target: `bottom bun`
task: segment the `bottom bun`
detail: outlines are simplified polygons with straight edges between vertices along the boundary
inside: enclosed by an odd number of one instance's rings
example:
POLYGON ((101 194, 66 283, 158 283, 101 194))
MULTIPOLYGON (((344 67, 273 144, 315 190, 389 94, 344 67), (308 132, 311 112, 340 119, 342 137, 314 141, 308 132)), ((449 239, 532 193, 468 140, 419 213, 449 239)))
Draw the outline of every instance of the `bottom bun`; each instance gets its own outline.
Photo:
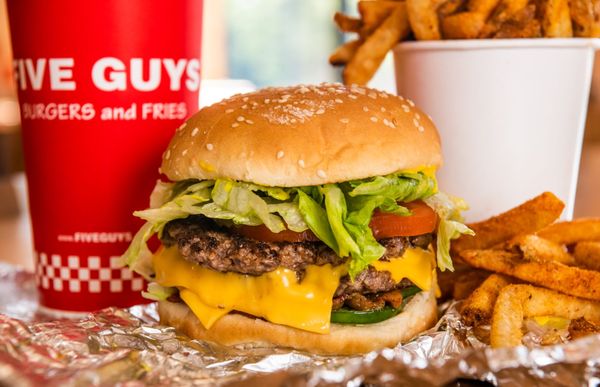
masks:
POLYGON ((158 309, 161 323, 172 326, 190 337, 214 342, 225 345, 250 344, 254 346, 280 346, 309 351, 314 353, 348 355, 364 353, 404 343, 428 328, 434 325, 437 319, 437 305, 433 290, 428 292, 420 292, 411 299, 404 308, 403 312, 392 318, 375 324, 361 325, 331 324, 330 334, 319 334, 269 322, 261 319, 234 313, 223 316, 208 330, 204 328, 192 311, 183 303, 159 302, 158 309))

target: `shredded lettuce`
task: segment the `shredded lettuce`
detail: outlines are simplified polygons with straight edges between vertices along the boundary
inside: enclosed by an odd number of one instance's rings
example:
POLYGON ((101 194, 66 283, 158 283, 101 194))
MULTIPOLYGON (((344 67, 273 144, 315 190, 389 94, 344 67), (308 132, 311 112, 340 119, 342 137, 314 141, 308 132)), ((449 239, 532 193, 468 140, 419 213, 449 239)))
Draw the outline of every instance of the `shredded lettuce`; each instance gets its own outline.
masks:
POLYGON ((450 254, 450 246, 451 240, 460 237, 461 234, 474 235, 474 232, 463 223, 461 212, 467 210, 468 206, 464 200, 441 192, 439 192, 425 199, 426 204, 436 211, 440 219, 438 226, 436 246, 437 265, 441 271, 449 270, 453 272, 453 266, 450 254))
POLYGON ((286 188, 268 187, 225 179, 197 181, 190 180, 174 183, 158 182, 151 198, 151 208, 133 213, 147 222, 140 230, 123 256, 126 263, 147 278, 152 279, 151 254, 146 242, 155 234, 161 235, 166 224, 172 220, 197 215, 219 220, 220 224, 232 227, 239 225, 264 225, 271 231, 275 233, 288 229, 299 232, 309 229, 341 257, 349 257, 349 274, 353 278, 385 253, 385 249, 375 239, 369 226, 373 211, 378 210, 404 216, 410 215, 410 211, 397 203, 423 199, 440 215, 437 246, 438 264, 442 270, 453 269, 449 254, 449 242, 462 233, 471 231, 459 221, 462 203, 438 192, 436 179, 422 172, 399 173, 340 183, 317 186, 286 188))
POLYGON ((163 301, 167 299, 176 292, 176 289, 172 287, 164 287, 155 282, 150 282, 147 288, 147 292, 142 292, 142 296, 145 298, 157 301, 163 301))

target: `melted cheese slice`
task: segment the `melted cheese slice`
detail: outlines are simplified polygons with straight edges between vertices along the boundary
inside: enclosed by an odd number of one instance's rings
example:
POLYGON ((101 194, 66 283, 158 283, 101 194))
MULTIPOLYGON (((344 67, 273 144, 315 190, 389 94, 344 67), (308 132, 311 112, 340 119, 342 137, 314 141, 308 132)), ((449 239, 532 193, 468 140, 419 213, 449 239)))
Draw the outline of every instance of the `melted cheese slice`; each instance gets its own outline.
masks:
MULTIPOLYGON (((218 319, 233 310, 264 318, 268 321, 316 333, 329 333, 333 295, 339 284, 340 278, 348 273, 345 265, 334 267, 330 265, 319 266, 313 265, 307 267, 304 278, 298 283, 295 271, 283 268, 258 276, 243 275, 236 273, 221 273, 186 261, 179 254, 176 247, 162 248, 153 257, 156 280, 160 285, 179 288, 181 297, 208 330, 218 319)), ((408 249, 402 257, 386 262, 377 262, 372 265, 379 270, 390 270, 395 281, 408 278, 423 290, 430 290, 433 276, 432 267, 433 253, 418 249, 408 249)))
POLYGON ((389 261, 376 261, 369 264, 379 271, 386 271, 390 272, 394 281, 399 282, 405 278, 410 279, 416 286, 425 291, 431 290, 432 282, 432 270, 435 270, 433 263, 435 258, 433 252, 420 249, 407 249, 401 258, 397 258, 389 261))

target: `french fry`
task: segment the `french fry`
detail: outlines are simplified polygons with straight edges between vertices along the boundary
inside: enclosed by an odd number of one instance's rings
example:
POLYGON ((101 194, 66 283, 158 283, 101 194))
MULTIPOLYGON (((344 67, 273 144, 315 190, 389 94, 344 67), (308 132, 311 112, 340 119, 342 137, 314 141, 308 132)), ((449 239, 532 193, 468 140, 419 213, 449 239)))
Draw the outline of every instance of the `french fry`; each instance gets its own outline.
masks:
POLYGON ((491 37, 498 39, 531 38, 538 38, 542 37, 542 26, 539 20, 536 19, 536 9, 534 5, 529 5, 520 11, 510 19, 501 24, 497 29, 497 30, 491 37))
POLYGON ((336 66, 343 65, 350 61, 356 52, 358 48, 362 43, 361 39, 349 41, 336 48, 336 50, 330 55, 329 60, 330 64, 336 66))
POLYGON ((600 241, 600 219, 594 218, 584 218, 578 220, 556 223, 538 231, 537 235, 560 244, 570 245, 576 243, 584 241, 600 241))
POLYGON ((398 1, 383 0, 379 1, 359 1, 357 7, 362 20, 362 27, 360 31, 360 34, 363 38, 368 36, 379 27, 386 18, 395 10, 398 5, 398 1))
POLYGON ((455 286, 460 280, 461 276, 467 276, 471 272, 487 272, 473 268, 471 266, 457 262, 454 265, 454 271, 447 270, 443 272, 438 272, 437 275, 438 281, 438 285, 440 289, 442 294, 441 299, 443 300, 448 299, 453 297, 454 290, 455 286))
POLYGON ((600 271, 600 242, 579 242, 575 247, 573 252, 575 261, 578 266, 591 270, 600 271))
POLYGON ((572 255, 569 254, 563 246, 551 241, 535 235, 526 235, 517 239, 516 246, 522 253, 524 259, 532 261, 544 262, 547 261, 553 261, 562 263, 566 265, 575 265, 575 260, 572 255))
POLYGON ((490 274, 489 272, 482 270, 472 269, 471 269, 459 275, 453 285, 452 294, 452 298, 456 300, 460 300, 469 297, 486 279, 490 274))
POLYGON ((361 19, 355 18, 350 17, 340 12, 336 12, 334 16, 334 21, 338 27, 340 31, 345 32, 354 32, 358 33, 362 27, 362 23, 361 19))
POLYGON ((524 261, 520 254, 498 250, 471 250, 461 253, 462 260, 474 267, 508 275, 525 281, 552 289, 574 296, 592 300, 600 301, 600 272, 567 266, 561 263, 550 261, 546 262, 524 261))
POLYGON ((570 339, 574 340, 591 334, 600 333, 600 323, 596 322, 591 322, 582 317, 580 317, 571 321, 568 328, 570 339))
POLYGON ((490 38, 497 34, 503 24, 512 19, 526 8, 528 4, 528 0, 501 0, 488 19, 480 34, 480 38, 490 38))
POLYGON ((357 50, 354 56, 348 63, 343 72, 344 84, 356 84, 363 85, 367 83, 372 77, 390 49, 399 41, 407 36, 410 30, 405 3, 399 2, 396 8, 390 15, 357 50))
POLYGON ((443 37, 449 39, 473 39, 478 37, 485 23, 485 16, 479 13, 473 12, 462 12, 442 18, 441 26, 443 37))
POLYGON ((442 2, 441 0, 406 0, 406 5, 411 28, 415 36, 419 40, 437 40, 441 39, 437 9, 442 2))
POLYGON ((464 300, 461 306, 460 312, 466 324, 470 326, 479 325, 486 325, 490 323, 492 318, 495 302, 501 290, 508 285, 515 283, 516 280, 504 275, 498 274, 491 274, 468 298, 464 300))
POLYGON ((438 6, 437 11, 438 17, 442 20, 447 17, 458 12, 462 7, 463 9, 466 0, 447 0, 438 6))
POLYGON ((477 13, 482 15, 486 20, 498 4, 500 0, 469 0, 467 7, 468 11, 477 13))
POLYGON ((485 249, 497 245, 518 235, 532 233, 550 224, 558 218, 564 207, 564 203, 553 194, 546 192, 506 212, 481 222, 471 224, 467 225, 475 232, 475 236, 464 235, 452 242, 452 249, 453 253, 459 253, 462 251, 472 249, 485 249))
POLYGON ((596 321, 600 320, 600 303, 584 300, 569 296, 547 289, 539 288, 529 285, 508 285, 501 290, 496 302, 494 309, 490 337, 491 347, 503 347, 520 345, 523 336, 522 327, 525 318, 550 315, 573 319, 582 317, 587 320, 596 321))
POLYGON ((458 13, 447 17, 442 17, 442 31, 444 38, 455 39, 473 39, 479 37, 487 19, 498 4, 499 0, 469 0, 467 4, 467 11, 458 13))
POLYGON ((572 37, 573 33, 571 23, 571 19, 568 0, 545 0, 546 6, 543 13, 542 26, 545 37, 572 37))
POLYGON ((592 37, 592 33, 594 21, 594 12, 592 0, 572 0, 569 2, 574 37, 592 37))

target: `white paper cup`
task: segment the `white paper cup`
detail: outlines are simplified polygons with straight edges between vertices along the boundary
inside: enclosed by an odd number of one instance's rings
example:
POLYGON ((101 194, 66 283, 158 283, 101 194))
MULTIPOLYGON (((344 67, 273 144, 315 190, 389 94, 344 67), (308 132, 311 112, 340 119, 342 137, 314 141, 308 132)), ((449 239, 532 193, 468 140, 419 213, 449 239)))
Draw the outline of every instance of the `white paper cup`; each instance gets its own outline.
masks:
POLYGON ((446 192, 466 198, 471 208, 465 215, 468 221, 476 221, 504 211, 544 191, 552 191, 567 204, 562 219, 571 219, 573 212, 580 157, 595 50, 600 44, 600 39, 575 39, 538 39, 470 40, 411 42, 399 44, 394 50, 397 90, 399 94, 414 100, 417 105, 432 117, 441 135, 445 162, 438 175, 441 186, 446 192))

